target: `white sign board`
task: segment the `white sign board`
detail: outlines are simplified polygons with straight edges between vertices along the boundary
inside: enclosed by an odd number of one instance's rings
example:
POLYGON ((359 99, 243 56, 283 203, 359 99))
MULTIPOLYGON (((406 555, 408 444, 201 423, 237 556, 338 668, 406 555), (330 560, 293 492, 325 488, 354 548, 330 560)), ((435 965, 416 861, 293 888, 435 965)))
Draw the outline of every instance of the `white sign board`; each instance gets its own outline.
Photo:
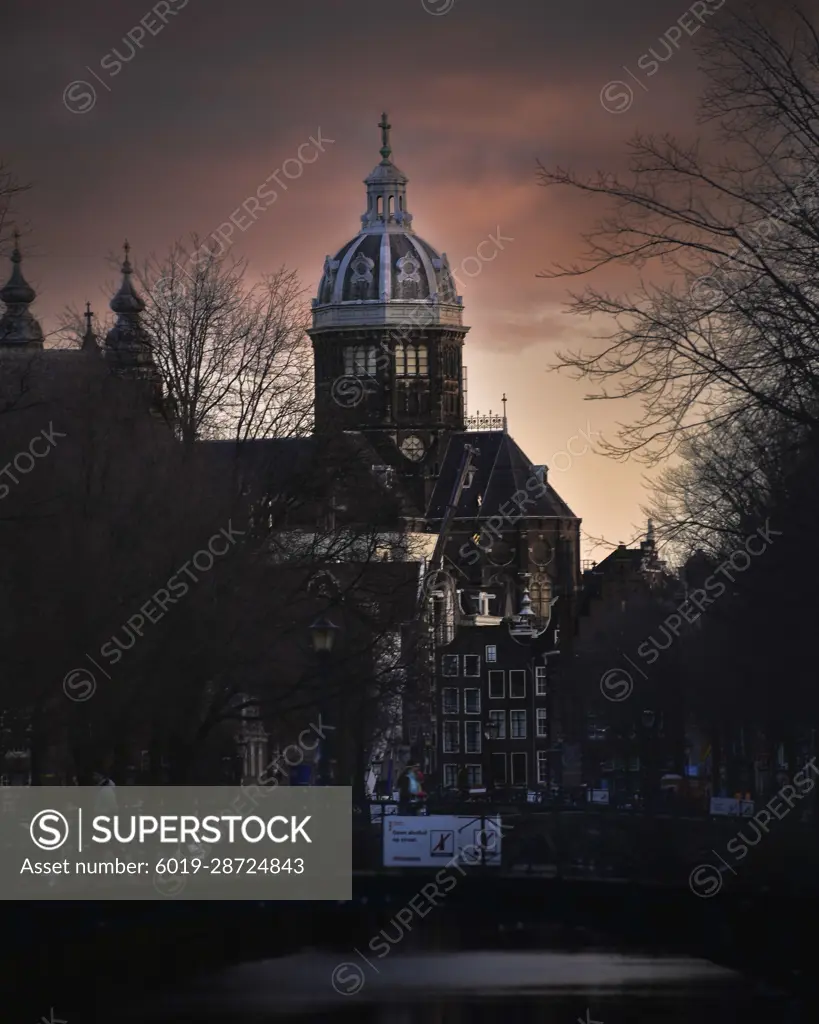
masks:
POLYGON ((609 805, 609 791, 601 789, 593 789, 587 791, 588 795, 588 800, 594 804, 602 804, 609 805))
POLYGON ((385 817, 383 831, 383 863, 385 867, 442 867, 458 858, 458 863, 501 867, 501 821, 499 817, 485 817, 482 824, 481 817, 469 816, 429 815, 423 818, 393 816, 385 817))
POLYGON ((722 797, 712 797, 710 803, 710 814, 715 815, 744 816, 751 817, 754 813, 754 802, 722 797))

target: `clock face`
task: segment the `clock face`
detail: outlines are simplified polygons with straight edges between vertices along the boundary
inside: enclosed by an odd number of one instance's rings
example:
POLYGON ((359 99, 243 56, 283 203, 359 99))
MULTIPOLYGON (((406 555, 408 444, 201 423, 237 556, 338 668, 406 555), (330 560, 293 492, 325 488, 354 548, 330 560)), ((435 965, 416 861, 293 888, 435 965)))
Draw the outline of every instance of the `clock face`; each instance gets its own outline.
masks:
POLYGON ((418 461, 423 458, 425 451, 425 446, 421 439, 413 435, 404 439, 399 447, 404 456, 413 461, 418 461))

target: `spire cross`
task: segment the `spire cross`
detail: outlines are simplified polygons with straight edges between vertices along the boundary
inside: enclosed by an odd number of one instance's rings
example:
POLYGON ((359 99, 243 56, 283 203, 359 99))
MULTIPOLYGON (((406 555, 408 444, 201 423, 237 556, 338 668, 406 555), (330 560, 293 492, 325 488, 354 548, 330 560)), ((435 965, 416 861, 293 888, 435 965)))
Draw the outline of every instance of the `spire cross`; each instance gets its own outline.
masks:
POLYGON ((12 233, 14 244, 11 258, 13 262, 18 263, 20 262, 20 255, 19 248, 20 234, 19 229, 15 226, 12 233))
POLYGON ((84 315, 87 323, 87 330, 91 332, 91 323, 93 315, 91 311, 90 302, 86 302, 86 311, 84 315))
POLYGON ((505 392, 502 397, 503 411, 503 430, 505 434, 507 431, 507 397, 505 392))
POLYGON ((391 126, 388 122, 386 112, 384 112, 378 126, 381 130, 382 134, 382 146, 380 151, 384 162, 387 162, 391 152, 389 137, 391 126))

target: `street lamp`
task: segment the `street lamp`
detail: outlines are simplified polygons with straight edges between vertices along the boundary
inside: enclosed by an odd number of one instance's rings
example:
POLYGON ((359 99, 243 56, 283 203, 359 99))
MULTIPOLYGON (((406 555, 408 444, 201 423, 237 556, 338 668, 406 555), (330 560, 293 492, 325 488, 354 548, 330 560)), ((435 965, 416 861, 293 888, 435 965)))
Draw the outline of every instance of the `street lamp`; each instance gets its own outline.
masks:
MULTIPOLYGON (((325 616, 320 616, 309 627, 313 648, 318 658, 320 690, 320 721, 323 721, 329 681, 329 667, 328 662, 339 628, 325 616)), ((321 785, 327 785, 329 780, 328 774, 329 746, 326 738, 322 735, 319 745, 319 775, 317 782, 321 785)))
POLYGON ((329 654, 332 650, 339 627, 332 623, 326 616, 320 616, 311 624, 310 628, 311 638, 314 650, 318 654, 329 654))

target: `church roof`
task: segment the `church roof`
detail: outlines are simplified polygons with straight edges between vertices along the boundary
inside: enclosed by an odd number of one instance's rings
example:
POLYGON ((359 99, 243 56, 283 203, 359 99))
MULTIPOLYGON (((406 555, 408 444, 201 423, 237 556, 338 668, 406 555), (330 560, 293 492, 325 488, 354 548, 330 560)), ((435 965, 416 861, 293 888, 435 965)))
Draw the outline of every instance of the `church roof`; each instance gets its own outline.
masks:
POLYGON ((327 257, 318 292, 317 305, 353 302, 372 302, 413 301, 435 299, 442 303, 458 304, 454 282, 446 259, 424 240, 408 232, 385 232, 381 234, 362 233, 344 245, 333 258, 327 257))
POLYGON ((446 257, 414 233, 406 196, 407 176, 392 163, 389 136, 390 126, 385 113, 379 125, 382 131, 381 161, 366 179, 367 207, 361 218, 361 231, 332 256, 327 256, 313 308, 313 332, 349 327, 401 324, 463 326, 463 305, 446 257))
POLYGON ((454 433, 450 437, 439 476, 428 506, 427 519, 442 520, 451 497, 463 454, 464 445, 468 444, 478 449, 474 462, 476 470, 470 486, 463 488, 455 519, 484 520, 497 515, 504 517, 520 514, 510 502, 515 493, 523 492, 529 496, 529 502, 520 509, 526 518, 578 518, 547 481, 541 482, 541 469, 533 464, 508 433, 500 431, 454 433))

